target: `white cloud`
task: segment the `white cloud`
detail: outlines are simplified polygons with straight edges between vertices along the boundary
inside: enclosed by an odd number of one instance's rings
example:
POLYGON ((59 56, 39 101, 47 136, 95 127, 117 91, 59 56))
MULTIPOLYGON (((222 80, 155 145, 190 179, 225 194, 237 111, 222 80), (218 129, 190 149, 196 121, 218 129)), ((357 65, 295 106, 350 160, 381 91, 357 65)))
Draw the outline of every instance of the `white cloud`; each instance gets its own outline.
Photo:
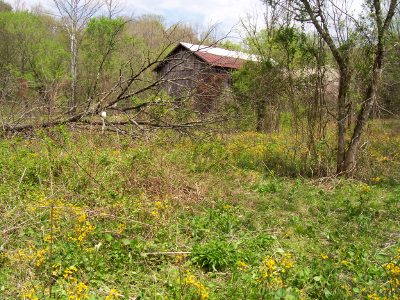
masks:
POLYGON ((207 28, 209 26, 218 23, 221 30, 227 33, 239 22, 240 18, 245 18, 247 14, 253 15, 255 11, 259 12, 263 10, 263 3, 259 0, 247 0, 241 1, 219 0, 207 0, 188 2, 184 0, 166 0, 162 1, 158 0, 150 0, 145 2, 136 0, 129 0, 127 6, 137 13, 160 13, 165 17, 167 21, 173 22, 182 21, 197 23, 207 28))
MULTIPOLYGON (((133 13, 137 15, 148 13, 160 14, 164 16, 169 23, 180 21, 184 21, 199 24, 205 27, 218 23, 220 28, 227 33, 239 20, 239 19, 245 17, 247 13, 253 14, 254 10, 263 10, 262 4, 261 0, 204 0, 198 1, 176 0, 125 0, 126 14, 130 15, 133 13)), ((22 0, 28 8, 40 2, 44 6, 50 9, 55 8, 51 0, 22 0)))
MULTIPOLYGON (((179 0, 120 0, 125 2, 125 13, 129 15, 133 14, 138 15, 145 13, 151 13, 163 15, 168 23, 172 23, 180 21, 188 22, 201 25, 206 28, 214 24, 219 23, 218 29, 226 34, 231 28, 239 22, 240 18, 246 18, 246 15, 255 16, 265 11, 261 0, 199 0, 195 1, 179 0)), ((51 0, 43 0, 42 5, 49 9, 54 7, 51 0)), ((29 7, 39 2, 41 0, 21 0, 29 7)), ((360 7, 361 0, 353 0, 356 7, 360 7)), ((257 24, 262 27, 262 17, 258 17, 257 24)))
MULTIPOLYGON (((228 35, 235 40, 240 36, 231 29, 239 22, 240 18, 246 18, 247 14, 253 15, 257 12, 260 12, 264 10, 261 0, 200 0, 195 1, 179 0, 119 0, 124 3, 125 9, 123 14, 130 16, 132 15, 137 16, 143 14, 157 14, 163 16, 169 25, 180 21, 202 26, 205 30, 218 23, 217 31, 219 38, 228 35)), ((29 9, 40 3, 46 9, 57 12, 52 0, 5 0, 13 5, 18 1, 20 1, 20 7, 29 9)))

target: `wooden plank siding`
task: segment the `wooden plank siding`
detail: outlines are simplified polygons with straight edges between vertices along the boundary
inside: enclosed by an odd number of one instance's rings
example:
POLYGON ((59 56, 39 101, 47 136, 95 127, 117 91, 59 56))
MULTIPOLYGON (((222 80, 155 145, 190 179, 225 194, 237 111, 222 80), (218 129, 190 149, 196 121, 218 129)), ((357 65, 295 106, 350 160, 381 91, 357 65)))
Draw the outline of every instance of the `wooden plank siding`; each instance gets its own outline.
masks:
POLYGON ((163 88, 165 92, 172 95, 183 91, 181 89, 190 88, 194 89, 199 79, 209 74, 228 74, 229 72, 221 68, 214 67, 207 63, 202 61, 196 56, 194 54, 183 49, 179 49, 180 51, 166 58, 161 66, 157 68, 157 81, 164 81, 158 86, 162 89, 163 88))
POLYGON ((214 66, 198 57, 195 53, 182 46, 178 46, 161 62, 155 70, 157 73, 157 79, 160 83, 157 89, 163 90, 170 95, 179 98, 189 95, 194 95, 195 102, 194 109, 202 113, 215 112, 218 108, 218 101, 223 91, 227 89, 232 85, 232 81, 229 68, 214 66))

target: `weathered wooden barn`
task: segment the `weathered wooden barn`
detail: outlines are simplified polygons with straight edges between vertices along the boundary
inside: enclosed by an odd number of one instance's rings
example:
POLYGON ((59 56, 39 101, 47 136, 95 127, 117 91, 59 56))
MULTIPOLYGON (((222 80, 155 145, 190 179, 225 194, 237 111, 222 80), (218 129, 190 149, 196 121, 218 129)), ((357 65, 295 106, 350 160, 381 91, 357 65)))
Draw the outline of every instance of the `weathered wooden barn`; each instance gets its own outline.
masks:
POLYGON ((240 52, 206 46, 180 42, 164 59, 154 70, 157 74, 157 79, 160 83, 159 88, 164 90, 168 94, 179 98, 188 95, 193 95, 196 99, 195 108, 201 112, 209 112, 218 110, 218 101, 223 91, 230 87, 232 80, 230 72, 235 69, 240 69, 245 62, 249 60, 257 61, 255 56, 240 52))

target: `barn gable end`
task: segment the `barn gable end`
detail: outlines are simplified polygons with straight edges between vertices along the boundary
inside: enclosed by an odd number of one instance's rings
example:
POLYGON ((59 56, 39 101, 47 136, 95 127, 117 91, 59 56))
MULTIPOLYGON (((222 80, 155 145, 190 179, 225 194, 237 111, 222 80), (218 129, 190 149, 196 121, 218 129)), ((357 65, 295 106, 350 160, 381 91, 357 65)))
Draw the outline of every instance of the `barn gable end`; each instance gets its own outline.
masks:
MULTIPOLYGON (((196 45, 182 42, 177 45, 155 69, 158 81, 162 83, 159 86, 160 90, 163 89, 168 94, 174 96, 181 97, 187 90, 205 93, 199 90, 201 86, 205 86, 206 82, 213 81, 213 84, 222 80, 221 84, 225 88, 229 87, 231 82, 230 71, 234 69, 239 69, 248 59, 256 60, 256 58, 247 54, 223 49, 210 47, 202 45, 196 45)), ((210 86, 206 89, 210 90, 210 86)))

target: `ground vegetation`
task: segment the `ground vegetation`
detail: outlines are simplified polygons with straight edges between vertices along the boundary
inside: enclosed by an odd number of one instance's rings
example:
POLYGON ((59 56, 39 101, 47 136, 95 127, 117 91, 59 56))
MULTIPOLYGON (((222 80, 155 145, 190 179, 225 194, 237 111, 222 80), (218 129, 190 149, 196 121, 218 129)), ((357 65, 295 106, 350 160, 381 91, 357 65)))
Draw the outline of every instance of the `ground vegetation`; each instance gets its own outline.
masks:
MULTIPOLYGON (((309 22, 307 18, 286 12, 287 7, 268 5, 265 29, 259 30, 250 23, 242 23, 246 36, 240 45, 216 39, 216 29, 199 33, 190 23, 167 26, 163 17, 151 15, 133 17, 119 16, 120 1, 107 1, 104 14, 88 19, 77 34, 80 50, 74 53, 65 20, 53 17, 38 6, 31 11, 9 9, 7 4, 0 2, 0 56, 0 299, 73 299, 107 300, 120 299, 400 299, 400 230, 399 226, 400 176, 400 123, 396 112, 398 30, 398 14, 381 38, 387 48, 382 54, 386 60, 378 88, 373 86, 372 118, 365 118, 351 172, 338 171, 339 137, 337 108, 341 108, 339 80, 344 80, 332 47, 352 71, 345 95, 345 129, 346 151, 350 151, 353 135, 360 121, 355 118, 369 102, 365 97, 379 65, 378 56, 380 17, 373 14, 362 18, 365 32, 353 32, 332 46, 319 32, 314 34, 293 22, 309 22), (232 74, 233 86, 221 95, 223 105, 213 113, 199 114, 195 108, 196 91, 188 91, 186 97, 174 98, 158 88, 163 78, 157 81, 153 69, 181 40, 245 51, 258 56, 258 62, 245 64, 242 69, 232 74), (71 59, 74 54, 79 68, 71 75, 71 59), (369 44, 360 37, 370 31, 373 38, 369 44)), ((378 14, 379 0, 370 7, 378 14)), ((319 10, 316 19, 322 21, 319 10)))
MULTIPOLYGON (((399 298, 399 234, 399 154, 398 121, 375 121, 368 126, 362 158, 367 168, 356 178, 310 178, 311 174, 300 176, 304 152, 295 151, 300 141, 285 134, 286 128, 279 134, 266 134, 251 132, 216 136, 194 140, 171 131, 143 141, 120 135, 71 131, 64 126, 40 132, 29 138, 20 136, 1 141, 0 196, 1 219, 0 224, 0 298, 5 299, 226 299, 394 299, 399 298)), ((335 154, 331 147, 335 135, 333 126, 331 138, 320 150, 320 159, 335 166, 335 154)))

